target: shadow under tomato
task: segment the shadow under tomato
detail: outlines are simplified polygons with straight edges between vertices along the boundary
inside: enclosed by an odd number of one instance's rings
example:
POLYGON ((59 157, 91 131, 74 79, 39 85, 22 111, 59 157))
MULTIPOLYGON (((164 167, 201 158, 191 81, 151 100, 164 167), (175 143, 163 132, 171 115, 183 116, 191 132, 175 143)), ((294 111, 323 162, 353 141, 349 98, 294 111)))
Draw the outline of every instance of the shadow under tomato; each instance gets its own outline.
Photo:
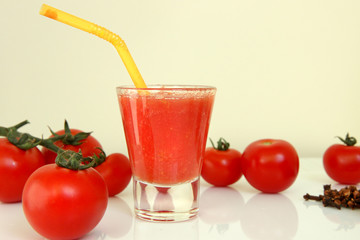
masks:
POLYGON ((40 240, 45 239, 35 231, 30 225, 26 219, 22 207, 22 203, 0 203, 0 239, 25 239, 40 240))
POLYGON ((298 228, 298 213, 293 203, 286 196, 279 193, 275 194, 271 194, 259 193, 254 196, 246 203, 241 216, 241 226, 245 234, 252 239, 292 239, 295 235, 298 228))
POLYGON ((133 216, 132 211, 129 206, 120 196, 109 197, 108 207, 101 221, 95 229, 83 239, 103 239, 104 236, 114 238, 119 238, 124 236, 128 233, 132 226, 133 222, 133 216))

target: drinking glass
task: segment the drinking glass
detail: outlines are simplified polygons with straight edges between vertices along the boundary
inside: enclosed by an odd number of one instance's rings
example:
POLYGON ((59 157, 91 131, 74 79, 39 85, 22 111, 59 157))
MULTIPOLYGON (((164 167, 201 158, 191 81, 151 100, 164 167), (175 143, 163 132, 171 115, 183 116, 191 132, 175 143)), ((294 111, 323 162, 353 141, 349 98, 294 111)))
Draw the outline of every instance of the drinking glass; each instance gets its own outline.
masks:
POLYGON ((133 174, 133 188, 135 211, 136 216, 142 219, 152 221, 183 221, 195 217, 198 212, 199 178, 206 144, 209 125, 215 96, 216 88, 207 86, 195 86, 153 85, 146 88, 138 88, 127 86, 117 87, 117 93, 130 162, 133 174))

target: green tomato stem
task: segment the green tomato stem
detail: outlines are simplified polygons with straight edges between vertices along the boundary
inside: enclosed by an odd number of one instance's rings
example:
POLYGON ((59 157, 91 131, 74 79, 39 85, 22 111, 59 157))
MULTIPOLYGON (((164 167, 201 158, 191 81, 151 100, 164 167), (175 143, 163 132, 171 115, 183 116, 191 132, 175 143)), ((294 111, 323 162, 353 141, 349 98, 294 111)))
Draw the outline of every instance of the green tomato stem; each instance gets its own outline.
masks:
POLYGON ((354 146, 357 142, 356 138, 352 137, 349 136, 349 133, 347 133, 345 139, 342 138, 338 136, 336 137, 338 138, 345 144, 347 145, 345 146, 354 146))
POLYGON ((225 140, 225 139, 221 137, 218 141, 217 144, 217 148, 210 137, 209 139, 214 149, 221 151, 225 151, 229 149, 230 145, 230 143, 225 140))

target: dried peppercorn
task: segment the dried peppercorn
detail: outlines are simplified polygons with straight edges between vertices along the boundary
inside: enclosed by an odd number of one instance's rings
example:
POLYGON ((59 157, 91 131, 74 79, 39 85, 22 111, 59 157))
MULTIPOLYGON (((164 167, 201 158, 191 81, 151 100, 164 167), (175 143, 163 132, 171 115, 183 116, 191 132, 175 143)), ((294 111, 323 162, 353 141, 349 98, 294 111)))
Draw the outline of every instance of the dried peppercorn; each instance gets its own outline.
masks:
POLYGON ((331 188, 331 185, 324 185, 323 188, 324 190, 323 195, 320 195, 316 196, 308 194, 308 193, 303 196, 305 200, 309 200, 320 201, 323 203, 324 207, 330 206, 331 207, 336 207, 337 209, 341 209, 342 207, 354 209, 356 208, 360 208, 360 191, 356 186, 350 185, 352 186, 347 186, 339 190, 331 188))

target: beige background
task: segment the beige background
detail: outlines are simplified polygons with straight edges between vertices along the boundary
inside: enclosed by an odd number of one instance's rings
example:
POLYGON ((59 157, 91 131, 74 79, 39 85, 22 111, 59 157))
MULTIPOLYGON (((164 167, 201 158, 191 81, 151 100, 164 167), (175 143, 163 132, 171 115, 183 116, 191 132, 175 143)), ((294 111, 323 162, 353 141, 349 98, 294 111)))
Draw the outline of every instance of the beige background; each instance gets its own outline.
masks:
MULTIPOLYGON (((215 85, 218 89, 209 135, 213 140, 223 136, 236 148, 241 151, 252 141, 262 138, 282 138, 292 143, 301 157, 320 157, 329 145, 338 142, 333 136, 349 133, 360 138, 360 103, 359 99, 360 81, 360 0, 339 1, 335 0, 262 0, 226 0, 222 1, 208 0, 104 0, 100 1, 76 0, 49 0, 45 3, 101 25, 118 34, 124 39, 144 78, 147 83, 188 84, 215 85)), ((103 145, 106 152, 127 152, 115 92, 116 85, 132 84, 129 75, 112 45, 94 36, 39 15, 42 0, 0 0, 0 79, 1 83, 0 106, 0 125, 9 126, 26 119, 32 123, 22 130, 38 136, 49 136, 48 125, 55 130, 62 128, 65 117, 72 127, 91 132, 103 145)))

